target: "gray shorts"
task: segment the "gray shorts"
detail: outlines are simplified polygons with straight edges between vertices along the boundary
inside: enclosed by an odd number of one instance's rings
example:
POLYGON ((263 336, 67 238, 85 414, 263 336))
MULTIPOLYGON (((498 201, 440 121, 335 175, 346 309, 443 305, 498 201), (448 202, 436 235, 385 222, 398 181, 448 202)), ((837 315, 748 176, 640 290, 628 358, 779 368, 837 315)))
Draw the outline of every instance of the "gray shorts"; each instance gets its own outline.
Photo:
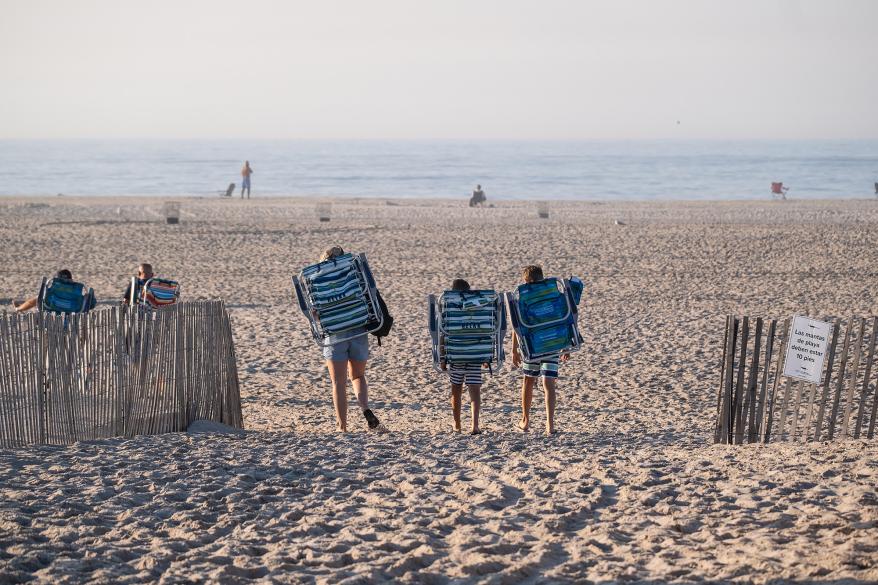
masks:
POLYGON ((355 338, 323 347, 323 354, 326 359, 332 361, 365 361, 369 358, 368 336, 364 334, 355 338))

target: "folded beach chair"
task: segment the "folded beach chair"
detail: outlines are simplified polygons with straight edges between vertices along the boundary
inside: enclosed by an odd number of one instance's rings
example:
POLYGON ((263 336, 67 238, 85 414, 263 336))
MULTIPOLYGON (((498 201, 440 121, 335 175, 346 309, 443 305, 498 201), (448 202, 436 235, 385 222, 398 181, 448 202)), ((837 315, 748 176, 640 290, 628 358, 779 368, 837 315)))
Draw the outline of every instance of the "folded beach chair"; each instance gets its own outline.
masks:
POLYGON ((95 305, 94 289, 86 288, 84 284, 70 280, 59 278, 43 278, 38 296, 37 307, 40 312, 50 312, 58 314, 65 313, 88 313, 95 305))
POLYGON ((580 299, 583 286, 581 280, 572 276, 570 279, 547 278, 539 282, 519 285, 514 293, 506 293, 505 297, 511 323, 519 339, 520 352, 525 361, 534 361, 563 352, 577 351, 583 342, 577 326, 577 306, 580 299))
POLYGON ((502 366, 505 358, 503 343, 506 331, 506 317, 503 308, 501 295, 491 290, 455 291, 449 290, 441 294, 438 298, 434 295, 428 295, 429 311, 429 326, 432 342, 432 354, 434 370, 442 371, 442 364, 486 364, 490 373, 502 366))
POLYGON ((378 302, 378 291, 365 255, 348 253, 304 268, 299 274, 291 277, 300 309, 308 320, 313 337, 322 346, 329 343, 329 336, 333 336, 330 343, 337 343, 354 338, 362 334, 364 327, 367 332, 380 330, 384 322, 384 317, 378 302))
POLYGON ((181 291, 181 285, 176 281, 154 277, 148 280, 139 287, 137 285, 137 278, 133 276, 130 290, 132 297, 130 303, 131 306, 139 306, 154 309, 158 309, 174 305, 178 302, 181 291))

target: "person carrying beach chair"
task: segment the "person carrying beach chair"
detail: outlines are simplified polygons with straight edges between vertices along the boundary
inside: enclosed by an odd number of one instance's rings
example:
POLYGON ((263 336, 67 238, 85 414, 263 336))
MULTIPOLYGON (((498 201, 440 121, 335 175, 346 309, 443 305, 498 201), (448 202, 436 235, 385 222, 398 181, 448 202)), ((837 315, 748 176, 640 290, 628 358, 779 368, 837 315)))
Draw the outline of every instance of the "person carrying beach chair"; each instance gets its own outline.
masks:
POLYGON ((335 246, 325 251, 318 263, 306 267, 297 275, 291 277, 299 308, 308 320, 312 336, 322 349, 332 384, 334 405, 338 431, 347 432, 347 407, 346 384, 349 375, 369 430, 382 430, 379 420, 368 406, 368 385, 365 374, 369 351, 367 334, 371 333, 380 338, 388 333, 392 320, 379 293, 365 255, 345 253, 341 247, 335 246))
POLYGON ((451 384, 451 402, 455 432, 461 432, 461 398, 463 385, 466 384, 471 400, 471 435, 480 434, 479 421, 481 398, 480 392, 483 381, 483 368, 493 374, 493 368, 500 368, 504 360, 503 342, 506 330, 506 319, 501 296, 492 290, 471 290, 468 282, 462 279, 455 279, 451 288, 438 297, 429 294, 429 329, 431 334, 433 366, 438 371, 448 371, 451 384))
POLYGON ((554 416, 559 363, 569 360, 570 352, 578 350, 582 343, 577 322, 578 313, 577 309, 583 286, 581 281, 573 276, 569 279, 545 278, 541 267, 536 264, 524 267, 523 276, 524 284, 519 285, 514 293, 505 293, 506 303, 513 330, 513 341, 512 360, 515 367, 522 366, 524 377, 521 394, 522 402, 522 417, 518 427, 523 431, 529 430, 530 419, 529 414, 536 379, 542 376, 546 402, 546 434, 554 434, 554 416))

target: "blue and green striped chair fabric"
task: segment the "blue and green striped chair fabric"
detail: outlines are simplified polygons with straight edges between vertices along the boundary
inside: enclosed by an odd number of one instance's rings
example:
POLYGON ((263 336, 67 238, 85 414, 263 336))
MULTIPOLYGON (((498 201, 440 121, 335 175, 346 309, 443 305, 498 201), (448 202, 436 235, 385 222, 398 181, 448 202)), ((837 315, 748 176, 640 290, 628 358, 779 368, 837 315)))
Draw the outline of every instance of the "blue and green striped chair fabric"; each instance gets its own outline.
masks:
POLYGON ((516 313, 513 317, 513 325, 519 337, 522 355, 526 360, 549 356, 578 347, 581 341, 577 326, 577 316, 576 305, 582 293, 582 281, 576 278, 565 281, 555 278, 549 278, 539 282, 520 285, 511 299, 510 311, 516 313))
POLYGON ((45 283, 40 300, 39 311, 58 313, 76 313, 89 311, 94 305, 93 293, 81 283, 61 278, 52 278, 45 283))

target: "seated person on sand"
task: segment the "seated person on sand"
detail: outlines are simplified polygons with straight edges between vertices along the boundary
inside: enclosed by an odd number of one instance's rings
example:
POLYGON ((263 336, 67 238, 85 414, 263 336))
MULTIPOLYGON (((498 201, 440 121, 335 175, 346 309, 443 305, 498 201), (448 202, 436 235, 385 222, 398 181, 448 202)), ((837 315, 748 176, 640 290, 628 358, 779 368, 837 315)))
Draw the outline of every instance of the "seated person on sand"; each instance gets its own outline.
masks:
POLYGON ((484 192, 481 187, 481 185, 477 185, 475 190, 473 191, 469 204, 470 207, 481 206, 486 202, 486 197, 484 192))
MULTIPOLYGON (((444 361, 441 366, 443 370, 448 370, 451 384, 451 396, 452 412, 455 432, 461 432, 461 412, 462 392, 464 383, 467 387, 471 402, 471 412, 472 418, 470 434, 475 435, 481 434, 479 427, 480 401, 480 390, 483 383, 482 363, 454 363, 447 365, 444 361)), ((471 287, 467 281, 462 279, 455 279, 452 284, 452 291, 469 291, 471 287)))
MULTIPOLYGON (((16 312, 24 312, 36 307, 39 299, 35 296, 24 301, 18 305, 12 304, 16 312)), ((67 280, 73 280, 71 270, 66 269, 60 269, 53 278, 67 280)))
MULTIPOLYGON (((153 269, 150 263, 141 263, 138 267, 138 272, 135 283, 134 298, 139 298, 140 290, 148 280, 154 277, 153 269)), ((122 303, 126 305, 130 304, 132 294, 131 285, 130 281, 127 287, 126 287, 122 301, 122 303)))

